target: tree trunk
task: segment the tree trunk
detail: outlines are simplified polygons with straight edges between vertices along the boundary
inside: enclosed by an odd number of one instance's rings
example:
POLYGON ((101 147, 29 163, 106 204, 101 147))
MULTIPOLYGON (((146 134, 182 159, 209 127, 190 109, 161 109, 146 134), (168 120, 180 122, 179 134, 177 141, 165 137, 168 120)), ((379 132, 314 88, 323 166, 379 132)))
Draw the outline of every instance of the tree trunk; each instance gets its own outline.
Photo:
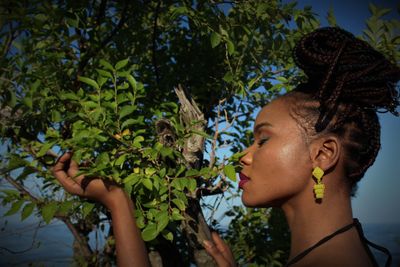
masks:
MULTIPOLYGON (((204 240, 210 240, 211 234, 201 209, 200 204, 198 199, 192 198, 194 199, 189 199, 189 205, 185 212, 185 219, 182 223, 182 228, 188 240, 195 261, 198 267, 208 267, 217 266, 215 262, 204 249, 202 245, 204 240)), ((206 123, 204 116, 193 99, 184 92, 183 88, 179 85, 175 90, 180 102, 180 117, 185 126, 200 132, 204 131, 206 123), (197 123, 193 125, 191 124, 196 121, 197 123)), ((183 151, 183 155, 189 168, 200 169, 203 160, 204 138, 200 135, 195 134, 185 140, 183 151)))

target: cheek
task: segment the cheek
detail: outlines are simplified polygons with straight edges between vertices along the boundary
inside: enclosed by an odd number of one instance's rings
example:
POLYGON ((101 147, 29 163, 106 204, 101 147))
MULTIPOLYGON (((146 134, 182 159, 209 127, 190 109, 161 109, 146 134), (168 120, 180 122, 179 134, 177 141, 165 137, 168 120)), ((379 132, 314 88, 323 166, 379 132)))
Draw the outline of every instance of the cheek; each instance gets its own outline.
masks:
POLYGON ((254 153, 252 171, 254 181, 251 186, 251 188, 248 192, 244 191, 242 198, 244 204, 250 206, 269 205, 280 199, 284 199, 299 192, 304 189, 308 181, 310 175, 308 170, 310 165, 308 150, 298 142, 279 142, 271 143, 254 153))
POLYGON ((309 160, 309 155, 303 144, 298 141, 288 139, 291 141, 282 141, 272 142, 258 151, 254 155, 253 169, 257 172, 257 177, 260 173, 260 171, 267 176, 280 180, 293 179, 293 177, 303 173, 308 168, 309 160))

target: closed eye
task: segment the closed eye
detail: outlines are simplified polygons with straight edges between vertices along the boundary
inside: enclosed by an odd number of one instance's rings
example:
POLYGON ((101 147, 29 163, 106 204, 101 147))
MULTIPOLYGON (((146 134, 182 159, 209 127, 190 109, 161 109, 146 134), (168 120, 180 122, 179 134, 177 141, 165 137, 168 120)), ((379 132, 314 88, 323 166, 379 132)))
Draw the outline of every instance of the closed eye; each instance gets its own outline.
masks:
POLYGON ((270 139, 268 138, 263 138, 259 140, 258 145, 260 147, 266 142, 270 139))

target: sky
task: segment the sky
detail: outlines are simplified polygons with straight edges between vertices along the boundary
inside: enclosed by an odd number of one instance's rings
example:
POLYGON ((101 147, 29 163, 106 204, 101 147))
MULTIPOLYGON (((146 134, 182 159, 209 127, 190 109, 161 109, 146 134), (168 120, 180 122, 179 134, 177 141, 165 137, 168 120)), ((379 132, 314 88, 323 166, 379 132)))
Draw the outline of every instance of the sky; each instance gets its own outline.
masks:
MULTIPOLYGON (((352 201, 354 217, 357 217, 363 224, 382 223, 400 223, 400 210, 399 206, 400 200, 400 167, 400 144, 399 140, 400 132, 400 118, 387 113, 380 115, 382 130, 381 136, 382 146, 381 150, 374 165, 370 168, 365 176, 359 184, 357 195, 352 201)), ((299 0, 297 4, 301 7, 308 5, 312 6, 314 11, 319 14, 323 26, 328 26, 325 17, 330 7, 333 7, 334 12, 338 25, 351 32, 356 35, 360 35, 365 27, 365 21, 370 15, 368 9, 368 1, 364 0, 339 0, 333 1, 299 0)), ((381 1, 372 1, 375 5, 396 9, 396 1, 392 0, 385 0, 381 1)), ((393 11, 389 17, 400 19, 398 13, 393 11)), ((218 219, 218 215, 214 218, 218 219)))
MULTIPOLYGON (((356 196, 352 201, 354 217, 357 217, 362 223, 400 223, 400 194, 398 191, 400 188, 400 144, 399 140, 400 134, 400 118, 396 117, 389 113, 380 114, 382 147, 374 164, 367 172, 363 179, 360 181, 358 190, 356 196)), ((364 28, 365 30, 365 20, 371 16, 368 9, 368 1, 364 0, 359 0, 345 1, 341 0, 331 1, 322 1, 300 0, 298 2, 299 6, 311 5, 316 12, 320 17, 323 26, 328 26, 325 18, 328 10, 332 5, 338 25, 356 35, 361 35, 364 28)), ((384 0, 380 1, 370 1, 376 5, 388 8, 392 8, 392 12, 387 17, 392 18, 400 19, 399 15, 396 11, 397 6, 400 6, 400 2, 392 0, 384 0)))
MULTIPOLYGON (((375 162, 369 169, 366 174, 358 184, 358 189, 355 196, 352 200, 353 216, 357 218, 364 224, 400 224, 400 209, 398 205, 400 202, 400 194, 398 191, 400 188, 400 144, 399 140, 400 132, 400 118, 394 116, 390 113, 379 114, 381 126, 381 149, 375 162)), ((333 7, 334 14, 338 25, 357 36, 362 35, 362 32, 366 27, 365 21, 371 16, 368 7, 368 3, 372 1, 377 7, 391 8, 393 11, 384 18, 400 20, 399 14, 396 10, 396 1, 392 0, 375 1, 357 0, 348 1, 338 0, 334 1, 298 0, 298 7, 311 6, 314 12, 318 14, 321 22, 321 26, 329 26, 326 17, 328 10, 333 7)), ((224 217, 223 213, 233 205, 241 205, 240 197, 228 201, 224 200, 215 214, 213 219, 216 219, 224 225, 229 223, 229 218, 224 217)), ((211 198, 204 201, 210 204, 214 204, 215 198, 211 198)), ((259 110, 256 110, 253 115, 255 117, 259 110)), ((206 217, 211 213, 206 212, 206 217)), ((223 158, 224 154, 219 157, 223 158)))

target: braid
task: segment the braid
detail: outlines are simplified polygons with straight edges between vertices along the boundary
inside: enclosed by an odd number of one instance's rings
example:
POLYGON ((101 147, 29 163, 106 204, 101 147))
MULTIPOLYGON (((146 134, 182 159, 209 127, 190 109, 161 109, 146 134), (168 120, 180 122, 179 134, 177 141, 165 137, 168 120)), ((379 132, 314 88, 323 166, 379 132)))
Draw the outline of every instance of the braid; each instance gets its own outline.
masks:
POLYGON ((374 162, 380 148, 380 126, 377 114, 378 110, 388 111, 398 116, 396 109, 399 104, 398 95, 396 84, 400 77, 400 69, 375 50, 367 43, 354 37, 351 33, 336 27, 319 29, 303 37, 295 47, 293 56, 296 63, 305 73, 308 78, 307 82, 299 85, 295 90, 286 95, 286 99, 291 99, 291 114, 307 132, 308 136, 316 136, 327 133, 334 133, 342 139, 345 159, 345 170, 350 183, 353 187, 362 178, 366 171, 374 162))

